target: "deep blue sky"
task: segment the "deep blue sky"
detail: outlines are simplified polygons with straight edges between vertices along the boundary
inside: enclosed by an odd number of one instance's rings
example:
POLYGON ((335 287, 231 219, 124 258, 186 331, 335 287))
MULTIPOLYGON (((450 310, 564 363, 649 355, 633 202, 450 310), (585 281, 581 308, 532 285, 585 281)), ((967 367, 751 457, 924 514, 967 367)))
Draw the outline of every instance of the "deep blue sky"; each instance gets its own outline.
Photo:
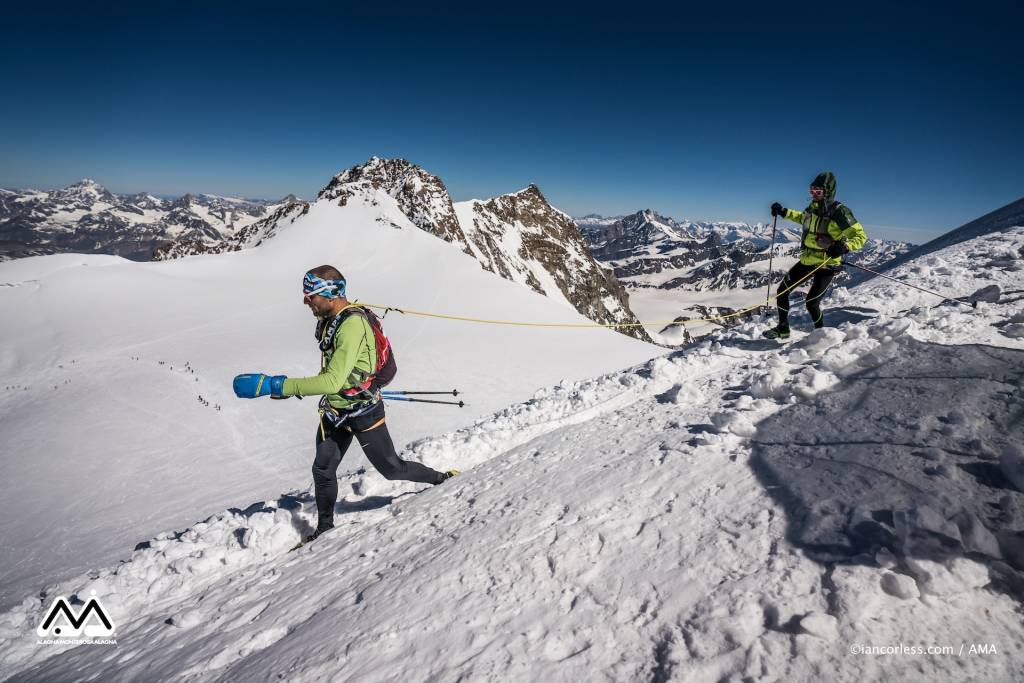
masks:
POLYGON ((1023 13, 1011 4, 964 3, 957 10, 926 4, 828 9, 825 4, 715 3, 697 9, 661 8, 635 3, 581 3, 575 9, 515 3, 499 7, 421 3, 405 9, 393 3, 240 5, 236 10, 169 2, 164 10, 143 4, 6 10, 0 95, 0 186, 50 188, 90 176, 116 192, 204 192, 262 197, 313 196, 337 171, 374 155, 406 157, 443 178, 456 200, 492 196, 536 182, 552 203, 570 213, 621 214, 648 207, 679 218, 765 221, 771 201, 802 208, 808 183, 819 169, 837 172, 840 196, 874 235, 922 242, 1024 195, 1024 52, 1018 42, 1023 13))

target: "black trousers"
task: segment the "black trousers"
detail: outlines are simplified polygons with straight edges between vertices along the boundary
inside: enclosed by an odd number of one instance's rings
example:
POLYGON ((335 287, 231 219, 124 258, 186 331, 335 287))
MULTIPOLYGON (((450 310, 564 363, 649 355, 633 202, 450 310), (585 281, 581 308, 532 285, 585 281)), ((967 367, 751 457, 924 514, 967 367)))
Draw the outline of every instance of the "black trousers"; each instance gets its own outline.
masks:
MULTIPOLYGON (((820 328, 824 324, 820 301, 839 270, 833 266, 827 266, 816 271, 810 279, 811 285, 806 298, 806 306, 815 328, 820 328)), ((798 262, 789 271, 780 282, 777 288, 777 303, 780 327, 788 327, 788 316, 790 308, 789 293, 794 288, 794 284, 800 282, 818 266, 806 265, 798 262)))
POLYGON ((322 433, 318 424, 316 438, 316 453, 312 468, 318 514, 318 529, 333 527, 334 508, 338 495, 337 470, 345 453, 354 438, 358 439, 364 453, 373 466, 388 480, 403 480, 435 484, 443 480, 443 474, 418 462, 405 461, 398 457, 386 425, 383 421, 385 416, 384 405, 381 400, 374 409, 365 414, 347 420, 338 427, 334 427, 324 420, 322 433))

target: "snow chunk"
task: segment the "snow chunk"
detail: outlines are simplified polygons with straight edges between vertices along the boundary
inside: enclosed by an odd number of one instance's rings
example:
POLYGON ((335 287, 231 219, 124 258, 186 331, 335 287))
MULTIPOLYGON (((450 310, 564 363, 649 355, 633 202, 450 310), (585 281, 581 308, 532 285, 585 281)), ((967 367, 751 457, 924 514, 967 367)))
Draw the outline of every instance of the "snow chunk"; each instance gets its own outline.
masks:
POLYGON ((793 392, 798 395, 804 398, 810 398, 819 393, 829 388, 838 382, 838 378, 831 373, 817 370, 811 367, 806 367, 799 373, 793 386, 793 392))
POLYGON ((748 418, 740 413, 732 411, 724 411, 716 413, 711 416, 711 422, 720 433, 729 432, 738 436, 751 438, 757 432, 756 428, 748 418))
POLYGON ((780 359, 774 358, 769 361, 769 370, 755 379, 750 388, 750 394, 757 398, 771 398, 781 394, 781 390, 785 384, 790 367, 780 359))
POLYGON ((1003 473, 1019 491, 1024 491, 1024 448, 1017 444, 1008 444, 1005 448, 999 460, 999 466, 1003 473))
POLYGON ((892 596, 905 600, 917 598, 921 595, 916 583, 912 577, 902 574, 887 572, 880 578, 880 585, 883 591, 892 596))
POLYGON ((824 327, 815 330, 797 345, 797 348, 803 349, 809 354, 813 356, 820 356, 826 351, 839 344, 846 339, 846 334, 842 331, 836 328, 824 327))
POLYGON ((701 393, 693 387, 685 383, 678 383, 659 397, 664 400, 678 405, 689 404, 699 401, 702 397, 701 393))
POLYGON ((988 567, 972 560, 958 557, 945 564, 931 560, 915 558, 908 556, 906 560, 907 567, 916 579, 921 593, 941 597, 947 597, 970 591, 988 584, 990 580, 988 567))
POLYGON ((878 568, 859 565, 839 565, 831 572, 837 600, 837 615, 846 623, 863 624, 873 619, 882 611, 892 606, 894 602, 880 585, 878 568))
POLYGON ((800 620, 800 628, 809 634, 828 641, 833 641, 837 639, 839 635, 838 628, 838 620, 834 616, 818 612, 810 612, 800 620))

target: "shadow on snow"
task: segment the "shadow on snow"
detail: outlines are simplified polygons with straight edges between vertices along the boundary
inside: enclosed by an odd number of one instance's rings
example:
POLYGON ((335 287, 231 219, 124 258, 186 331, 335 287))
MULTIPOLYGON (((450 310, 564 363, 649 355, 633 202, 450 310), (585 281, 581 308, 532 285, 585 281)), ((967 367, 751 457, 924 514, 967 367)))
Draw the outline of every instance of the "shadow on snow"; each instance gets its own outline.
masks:
POLYGON ((751 466, 762 484, 787 513, 787 538, 818 562, 876 564, 875 553, 886 547, 900 562, 895 571, 907 571, 907 558, 943 561, 965 556, 989 565, 992 587, 1024 600, 1024 495, 1013 486, 998 458, 1024 441, 1024 402, 1019 391, 1024 381, 1024 351, 979 345, 945 346, 906 339, 896 357, 844 378, 835 389, 784 409, 760 423, 752 444, 751 466))

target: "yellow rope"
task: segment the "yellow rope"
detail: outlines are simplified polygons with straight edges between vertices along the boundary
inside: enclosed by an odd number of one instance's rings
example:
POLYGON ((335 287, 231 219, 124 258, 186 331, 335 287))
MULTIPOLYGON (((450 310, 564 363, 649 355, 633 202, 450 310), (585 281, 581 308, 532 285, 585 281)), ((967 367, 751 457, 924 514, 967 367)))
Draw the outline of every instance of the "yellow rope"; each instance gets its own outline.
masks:
MULTIPOLYGON (((442 319, 500 325, 535 327, 564 328, 625 328, 634 327, 683 325, 687 323, 712 322, 740 316, 761 307, 759 304, 725 315, 691 319, 666 321, 651 321, 632 323, 556 323, 531 322, 488 319, 420 311, 355 301, 355 305, 412 315, 442 319)), ((776 297, 791 290, 808 279, 818 270, 825 266, 827 262, 823 262, 798 281, 781 292, 777 292, 776 297)))

